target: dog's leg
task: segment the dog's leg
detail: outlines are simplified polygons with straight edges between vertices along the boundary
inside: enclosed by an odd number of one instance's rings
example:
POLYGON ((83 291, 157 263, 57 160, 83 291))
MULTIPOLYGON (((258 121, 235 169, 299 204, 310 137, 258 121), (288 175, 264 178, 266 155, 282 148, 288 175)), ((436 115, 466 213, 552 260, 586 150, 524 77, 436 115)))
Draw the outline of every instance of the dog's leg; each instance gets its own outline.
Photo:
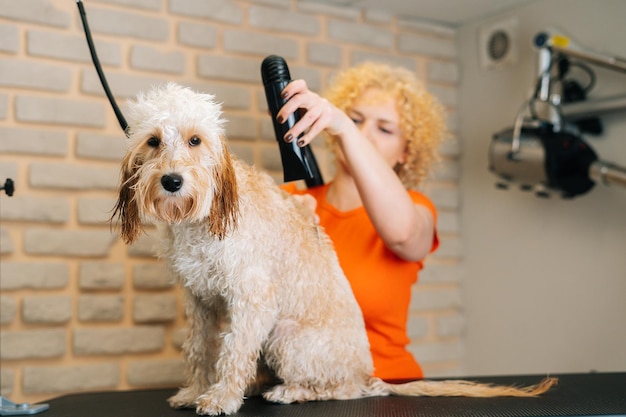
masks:
MULTIPOLYGON (((243 298, 240 293, 236 303, 229 304, 230 326, 223 336, 222 345, 218 360, 215 365, 215 383, 202 395, 197 400, 196 413, 204 415, 233 414, 242 406, 246 388, 254 380, 263 342, 266 340, 275 320, 273 310, 267 308, 267 295, 252 291, 247 291, 252 293, 243 298)), ((255 282, 255 277, 250 280, 241 280, 245 282, 255 282)))
POLYGON ((248 386, 245 393, 246 398, 260 395, 269 388, 280 383, 281 381, 269 367, 265 361, 265 360, 262 354, 258 362, 256 374, 256 378, 248 386))
POLYGON ((282 382, 262 394, 267 401, 289 404, 287 403, 336 399, 350 399, 362 397, 364 381, 368 381, 372 366, 368 347, 365 337, 358 332, 359 327, 355 323, 354 328, 311 327, 292 322, 282 322, 276 326, 270 337, 270 347, 266 351, 270 367, 274 368, 282 382))
POLYGON ((215 362, 218 356, 221 342, 219 336, 223 326, 224 317, 220 317, 219 312, 223 310, 223 300, 214 299, 210 302, 203 301, 188 292, 187 317, 190 325, 188 338, 183 347, 183 352, 188 365, 190 374, 188 386, 179 390, 177 394, 168 399, 170 406, 177 408, 183 408, 196 407, 196 400, 202 394, 215 382, 215 362))

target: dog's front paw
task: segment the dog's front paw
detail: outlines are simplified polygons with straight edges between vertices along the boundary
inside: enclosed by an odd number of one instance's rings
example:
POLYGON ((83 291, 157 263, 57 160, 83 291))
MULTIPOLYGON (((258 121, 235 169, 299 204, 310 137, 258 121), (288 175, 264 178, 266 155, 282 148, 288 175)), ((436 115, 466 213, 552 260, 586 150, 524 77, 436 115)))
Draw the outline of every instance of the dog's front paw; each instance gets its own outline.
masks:
POLYGON ((185 388, 181 388, 176 395, 171 397, 167 400, 170 406, 177 409, 186 408, 192 408, 196 407, 196 401, 199 395, 195 390, 190 387, 185 388))
POLYGON ((238 396, 231 396, 219 394, 216 392, 210 392, 199 396, 196 400, 196 413, 199 415, 207 415, 214 416, 222 414, 230 415, 238 411, 243 403, 243 398, 238 396))
POLYGON ((314 401, 320 398, 315 391, 309 389, 298 385, 293 385, 281 384, 273 387, 262 394, 267 401, 284 404, 290 404, 296 402, 314 401))

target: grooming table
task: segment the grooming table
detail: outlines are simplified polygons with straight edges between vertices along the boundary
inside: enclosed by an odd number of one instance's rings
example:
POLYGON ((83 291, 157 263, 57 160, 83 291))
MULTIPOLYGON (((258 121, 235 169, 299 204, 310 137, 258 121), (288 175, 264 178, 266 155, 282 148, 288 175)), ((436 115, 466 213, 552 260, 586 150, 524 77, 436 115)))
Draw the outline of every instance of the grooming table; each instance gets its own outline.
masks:
MULTIPOLYGON (((343 401, 310 402, 301 404, 285 405, 269 403, 259 397, 249 398, 234 416, 263 417, 436 417, 474 416, 487 417, 493 416, 518 417, 552 416, 626 416, 626 373, 558 374, 560 384, 539 398, 438 398, 416 397, 377 397, 343 401)), ((166 399, 175 393, 177 389, 141 390, 74 394, 47 400, 50 409, 37 415, 45 417, 195 417, 195 410, 175 410, 169 408, 166 399)), ((539 382, 544 376, 500 376, 496 377, 464 378, 475 381, 498 384, 517 385, 533 384, 539 382)))

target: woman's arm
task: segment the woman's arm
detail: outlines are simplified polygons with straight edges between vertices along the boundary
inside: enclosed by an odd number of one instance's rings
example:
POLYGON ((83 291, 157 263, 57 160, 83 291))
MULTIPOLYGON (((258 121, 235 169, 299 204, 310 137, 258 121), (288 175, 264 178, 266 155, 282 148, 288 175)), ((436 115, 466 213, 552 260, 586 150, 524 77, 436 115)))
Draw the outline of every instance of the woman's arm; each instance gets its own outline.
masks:
POLYGON ((348 168, 351 173, 363 204, 376 230, 386 246, 398 256, 408 261, 418 261, 423 259, 429 252, 432 246, 434 233, 434 219, 429 209, 422 205, 416 205, 412 200, 395 172, 380 155, 374 146, 355 128, 353 132, 348 132, 344 135, 337 136, 338 143, 344 155, 348 168))

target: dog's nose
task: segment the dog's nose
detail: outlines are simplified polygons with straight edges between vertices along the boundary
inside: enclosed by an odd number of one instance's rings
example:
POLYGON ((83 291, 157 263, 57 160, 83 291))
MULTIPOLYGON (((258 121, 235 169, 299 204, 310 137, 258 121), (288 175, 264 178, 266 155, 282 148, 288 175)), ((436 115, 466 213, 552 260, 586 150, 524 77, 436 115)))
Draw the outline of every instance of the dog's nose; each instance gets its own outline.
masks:
POLYGON ((183 181, 182 175, 174 174, 166 174, 168 175, 163 175, 161 179, 161 183, 164 189, 170 192, 174 192, 178 191, 182 187, 183 181))

